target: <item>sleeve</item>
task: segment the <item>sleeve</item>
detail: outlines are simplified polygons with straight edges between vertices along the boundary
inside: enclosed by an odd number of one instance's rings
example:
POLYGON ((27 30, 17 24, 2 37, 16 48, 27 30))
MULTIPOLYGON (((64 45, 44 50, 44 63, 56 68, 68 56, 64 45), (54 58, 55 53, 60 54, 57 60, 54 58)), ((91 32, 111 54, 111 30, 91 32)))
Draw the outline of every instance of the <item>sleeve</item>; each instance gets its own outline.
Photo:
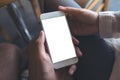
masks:
POLYGON ((120 11, 112 12, 108 11, 110 12, 106 11, 108 12, 100 12, 99 15, 99 32, 100 36, 105 38, 109 38, 113 37, 114 34, 120 33, 120 11))

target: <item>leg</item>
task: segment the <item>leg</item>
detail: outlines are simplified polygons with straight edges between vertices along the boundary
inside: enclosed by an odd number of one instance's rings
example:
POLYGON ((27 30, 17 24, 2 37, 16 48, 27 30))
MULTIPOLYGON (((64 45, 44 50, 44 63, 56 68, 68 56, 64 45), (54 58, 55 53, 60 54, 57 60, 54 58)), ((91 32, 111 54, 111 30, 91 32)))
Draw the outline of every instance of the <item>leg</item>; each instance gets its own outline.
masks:
POLYGON ((18 48, 15 46, 10 44, 2 43, 0 45, 0 80, 19 80, 20 76, 19 78, 20 71, 19 73, 20 61, 20 52, 19 48, 18 48))
POLYGON ((58 5, 65 6, 69 6, 79 8, 81 8, 80 5, 79 5, 73 0, 45 0, 45 8, 46 12, 58 10, 58 5))
POLYGON ((7 10, 10 16, 14 22, 18 31, 20 37, 27 43, 32 39, 32 38, 27 28, 27 26, 23 18, 21 13, 15 3, 11 3, 10 5, 7 5, 7 10))
POLYGON ((114 55, 114 51, 112 47, 110 46, 102 39, 97 35, 93 35, 89 36, 79 36, 77 37, 80 42, 79 48, 80 48, 83 54, 83 55, 82 59, 79 59, 79 61, 77 65, 78 68, 77 69, 74 76, 75 80, 109 80, 110 75, 113 67, 115 57, 114 55))

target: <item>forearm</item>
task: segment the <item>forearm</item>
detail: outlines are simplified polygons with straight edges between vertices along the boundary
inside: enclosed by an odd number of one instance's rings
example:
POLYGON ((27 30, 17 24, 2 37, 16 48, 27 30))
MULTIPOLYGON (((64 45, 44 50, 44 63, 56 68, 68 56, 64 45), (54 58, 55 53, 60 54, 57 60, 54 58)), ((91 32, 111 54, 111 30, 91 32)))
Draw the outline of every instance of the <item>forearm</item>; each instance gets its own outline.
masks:
POLYGON ((100 12, 99 15, 99 32, 101 37, 105 37, 108 38, 113 37, 113 34, 118 33, 120 33, 120 26, 119 28, 120 22, 120 12, 100 12))

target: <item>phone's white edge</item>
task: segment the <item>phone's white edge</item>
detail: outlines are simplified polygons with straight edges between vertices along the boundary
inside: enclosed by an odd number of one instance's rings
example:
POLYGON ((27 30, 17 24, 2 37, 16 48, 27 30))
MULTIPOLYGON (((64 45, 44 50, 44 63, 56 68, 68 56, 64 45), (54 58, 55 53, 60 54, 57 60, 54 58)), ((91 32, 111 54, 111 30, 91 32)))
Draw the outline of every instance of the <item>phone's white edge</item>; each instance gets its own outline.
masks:
POLYGON ((66 60, 60 62, 54 63, 54 68, 57 69, 64 67, 65 67, 69 66, 78 62, 78 58, 76 57, 66 60))
POLYGON ((59 11, 56 11, 52 12, 41 14, 40 19, 41 17, 41 20, 52 18, 56 17, 65 16, 65 14, 63 12, 59 11))
MULTIPOLYGON (((52 64, 54 64, 54 68, 57 69, 64 67, 69 66, 78 62, 78 58, 77 57, 73 57, 73 58, 59 62, 55 63, 52 64)), ((52 12, 41 14, 40 19, 42 20, 56 17, 65 16, 65 14, 63 12, 59 11, 56 11, 52 12)), ((44 29, 44 28, 43 27, 43 29, 44 29)), ((48 48, 48 50, 49 50, 49 49, 48 48)), ((51 56, 50 55, 50 57, 51 57, 51 56)))

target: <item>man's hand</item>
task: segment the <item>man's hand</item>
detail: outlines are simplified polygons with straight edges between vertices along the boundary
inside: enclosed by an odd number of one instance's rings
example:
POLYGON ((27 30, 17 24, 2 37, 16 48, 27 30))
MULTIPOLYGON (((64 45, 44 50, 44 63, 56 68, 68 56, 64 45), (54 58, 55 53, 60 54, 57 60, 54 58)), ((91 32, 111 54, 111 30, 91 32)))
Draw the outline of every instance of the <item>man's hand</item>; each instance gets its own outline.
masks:
MULTIPOLYGON (((41 31, 40 35, 37 39, 32 41, 29 46, 29 66, 30 80, 56 80, 60 79, 58 80, 63 80, 64 77, 61 77, 61 76, 63 73, 65 77, 70 76, 68 75, 73 75, 76 69, 76 65, 72 65, 69 69, 67 68, 61 69, 63 70, 58 70, 55 72, 53 64, 50 58, 50 57, 47 52, 44 44, 45 40, 45 36, 43 31, 41 31)), ((82 54, 79 49, 79 48, 76 47, 76 52, 78 56, 82 56, 82 54)), ((79 45, 79 41, 74 38, 73 37, 73 41, 75 45, 79 45)))
POLYGON ((65 7, 59 6, 59 10, 67 14, 67 16, 69 24, 71 31, 73 34, 74 35, 90 35, 98 32, 98 13, 85 9, 80 9, 69 7, 65 7))
POLYGON ((37 39, 38 40, 34 40, 30 43, 29 48, 29 69, 30 73, 29 71, 30 75, 30 80, 57 80, 53 65, 49 56, 45 49, 45 48, 44 44, 45 40, 44 32, 42 31, 41 30, 40 35, 37 39))

